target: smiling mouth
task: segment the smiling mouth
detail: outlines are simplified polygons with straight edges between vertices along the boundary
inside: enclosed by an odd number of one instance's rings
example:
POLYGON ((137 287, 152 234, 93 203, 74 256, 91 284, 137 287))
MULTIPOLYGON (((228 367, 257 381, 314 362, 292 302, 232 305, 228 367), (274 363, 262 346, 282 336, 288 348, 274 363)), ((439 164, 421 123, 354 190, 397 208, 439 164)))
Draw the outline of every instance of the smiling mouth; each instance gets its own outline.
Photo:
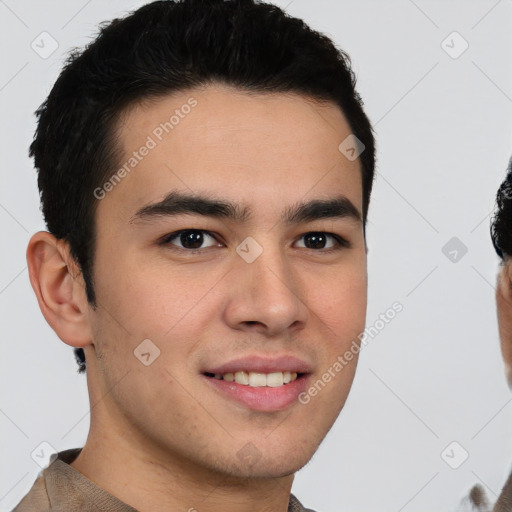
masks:
POLYGON ((237 372, 221 374, 217 374, 206 372, 203 374, 207 377, 219 380, 224 380, 228 382, 234 382, 241 385, 252 387, 269 387, 274 388, 284 386, 302 377, 307 374, 302 373, 285 371, 281 372, 264 373, 256 372, 237 371, 237 372))

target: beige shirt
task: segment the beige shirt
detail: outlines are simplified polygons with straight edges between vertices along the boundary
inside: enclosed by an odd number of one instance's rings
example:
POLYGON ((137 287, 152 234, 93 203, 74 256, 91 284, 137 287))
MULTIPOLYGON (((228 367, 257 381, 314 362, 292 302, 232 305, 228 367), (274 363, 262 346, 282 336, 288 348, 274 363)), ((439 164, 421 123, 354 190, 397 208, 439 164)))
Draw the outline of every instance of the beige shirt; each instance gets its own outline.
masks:
POLYGON ((478 484, 474 485, 467 496, 462 501, 461 506, 458 510, 461 512, 512 512, 512 473, 503 487, 499 496, 494 506, 491 503, 488 494, 482 485, 478 484))
MULTIPOLYGON (((79 472, 69 465, 80 454, 81 448, 76 448, 59 452, 47 468, 42 471, 27 494, 11 512, 45 512, 50 511, 63 512, 137 512, 137 510, 121 501, 89 480, 79 472)), ((305 509, 297 499, 291 493, 287 512, 315 512, 309 509, 305 509)))
POLYGON ((493 512, 512 512, 512 473, 508 479, 504 486, 498 499, 493 509, 493 512))

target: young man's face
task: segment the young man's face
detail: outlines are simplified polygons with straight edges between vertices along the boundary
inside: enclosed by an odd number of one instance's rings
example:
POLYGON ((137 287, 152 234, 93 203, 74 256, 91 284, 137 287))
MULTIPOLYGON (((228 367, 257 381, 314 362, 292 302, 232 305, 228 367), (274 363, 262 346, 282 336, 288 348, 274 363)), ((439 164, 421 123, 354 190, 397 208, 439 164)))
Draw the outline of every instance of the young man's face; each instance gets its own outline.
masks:
POLYGON ((91 428, 137 452, 142 448, 158 463, 176 462, 241 477, 276 477, 294 473, 309 460, 341 411, 354 378, 357 355, 338 372, 332 368, 364 328, 367 297, 366 253, 362 222, 345 207, 325 218, 282 219, 304 202, 345 198, 362 215, 362 180, 359 160, 349 161, 337 147, 352 132, 340 110, 333 104, 320 107, 295 94, 253 95, 217 85, 149 101, 127 112, 120 125, 120 143, 125 153, 119 168, 144 145, 151 148, 135 167, 99 201, 96 217, 97 236, 94 259, 94 279, 98 308, 88 312, 94 347, 86 346, 87 372, 93 402, 99 400, 92 413, 91 428), (172 192, 232 203, 248 211, 246 220, 191 213, 150 215, 138 213, 143 208, 161 201, 172 192), (252 369, 258 373, 277 373, 268 380, 277 387, 250 387, 208 376, 252 369), (295 381, 279 386, 280 370, 307 373, 295 381), (177 108, 181 114, 168 133, 156 128, 168 121, 177 108), (309 388, 324 377, 314 397, 307 394, 309 388), (165 236, 183 230, 196 230, 171 239, 165 236), (348 246, 339 245, 331 233, 347 240, 348 246))

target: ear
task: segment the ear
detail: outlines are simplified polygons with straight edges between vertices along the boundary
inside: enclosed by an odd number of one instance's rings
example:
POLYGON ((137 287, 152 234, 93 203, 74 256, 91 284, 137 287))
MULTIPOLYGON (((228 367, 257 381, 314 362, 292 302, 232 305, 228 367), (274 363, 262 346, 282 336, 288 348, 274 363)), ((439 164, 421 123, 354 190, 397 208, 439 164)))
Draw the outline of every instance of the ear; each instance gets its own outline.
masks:
POLYGON ((33 235, 29 242, 26 254, 30 281, 37 298, 41 311, 48 323, 64 343, 74 347, 84 347, 92 343, 91 329, 88 320, 89 307, 86 296, 83 278, 79 267, 71 256, 68 243, 45 231, 41 231, 33 235))

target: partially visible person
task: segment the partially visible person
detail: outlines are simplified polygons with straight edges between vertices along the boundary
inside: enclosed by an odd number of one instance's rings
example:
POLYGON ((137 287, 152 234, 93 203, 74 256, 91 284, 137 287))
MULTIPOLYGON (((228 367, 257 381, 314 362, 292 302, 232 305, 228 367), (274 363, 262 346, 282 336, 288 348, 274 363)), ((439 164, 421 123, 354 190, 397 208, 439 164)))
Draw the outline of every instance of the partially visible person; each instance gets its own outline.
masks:
MULTIPOLYGON (((496 204, 496 209, 491 226, 491 236, 494 247, 501 260, 497 277, 496 298, 498 322, 501 350, 504 362, 507 381, 512 390, 512 157, 508 166, 507 174, 497 193, 496 204)), ((512 472, 508 478, 494 507, 492 512, 499 512, 512 511, 512 472)))
MULTIPOLYGON (((497 191, 495 211, 491 223, 490 229, 493 246, 501 260, 498 271, 496 289, 496 301, 499 333, 501 352, 503 357, 507 382, 512 391, 512 157, 508 164, 507 175, 497 191)), ((492 505, 488 494, 480 484, 475 485, 461 503, 460 512, 507 512, 512 511, 512 471, 494 505, 492 505)))

